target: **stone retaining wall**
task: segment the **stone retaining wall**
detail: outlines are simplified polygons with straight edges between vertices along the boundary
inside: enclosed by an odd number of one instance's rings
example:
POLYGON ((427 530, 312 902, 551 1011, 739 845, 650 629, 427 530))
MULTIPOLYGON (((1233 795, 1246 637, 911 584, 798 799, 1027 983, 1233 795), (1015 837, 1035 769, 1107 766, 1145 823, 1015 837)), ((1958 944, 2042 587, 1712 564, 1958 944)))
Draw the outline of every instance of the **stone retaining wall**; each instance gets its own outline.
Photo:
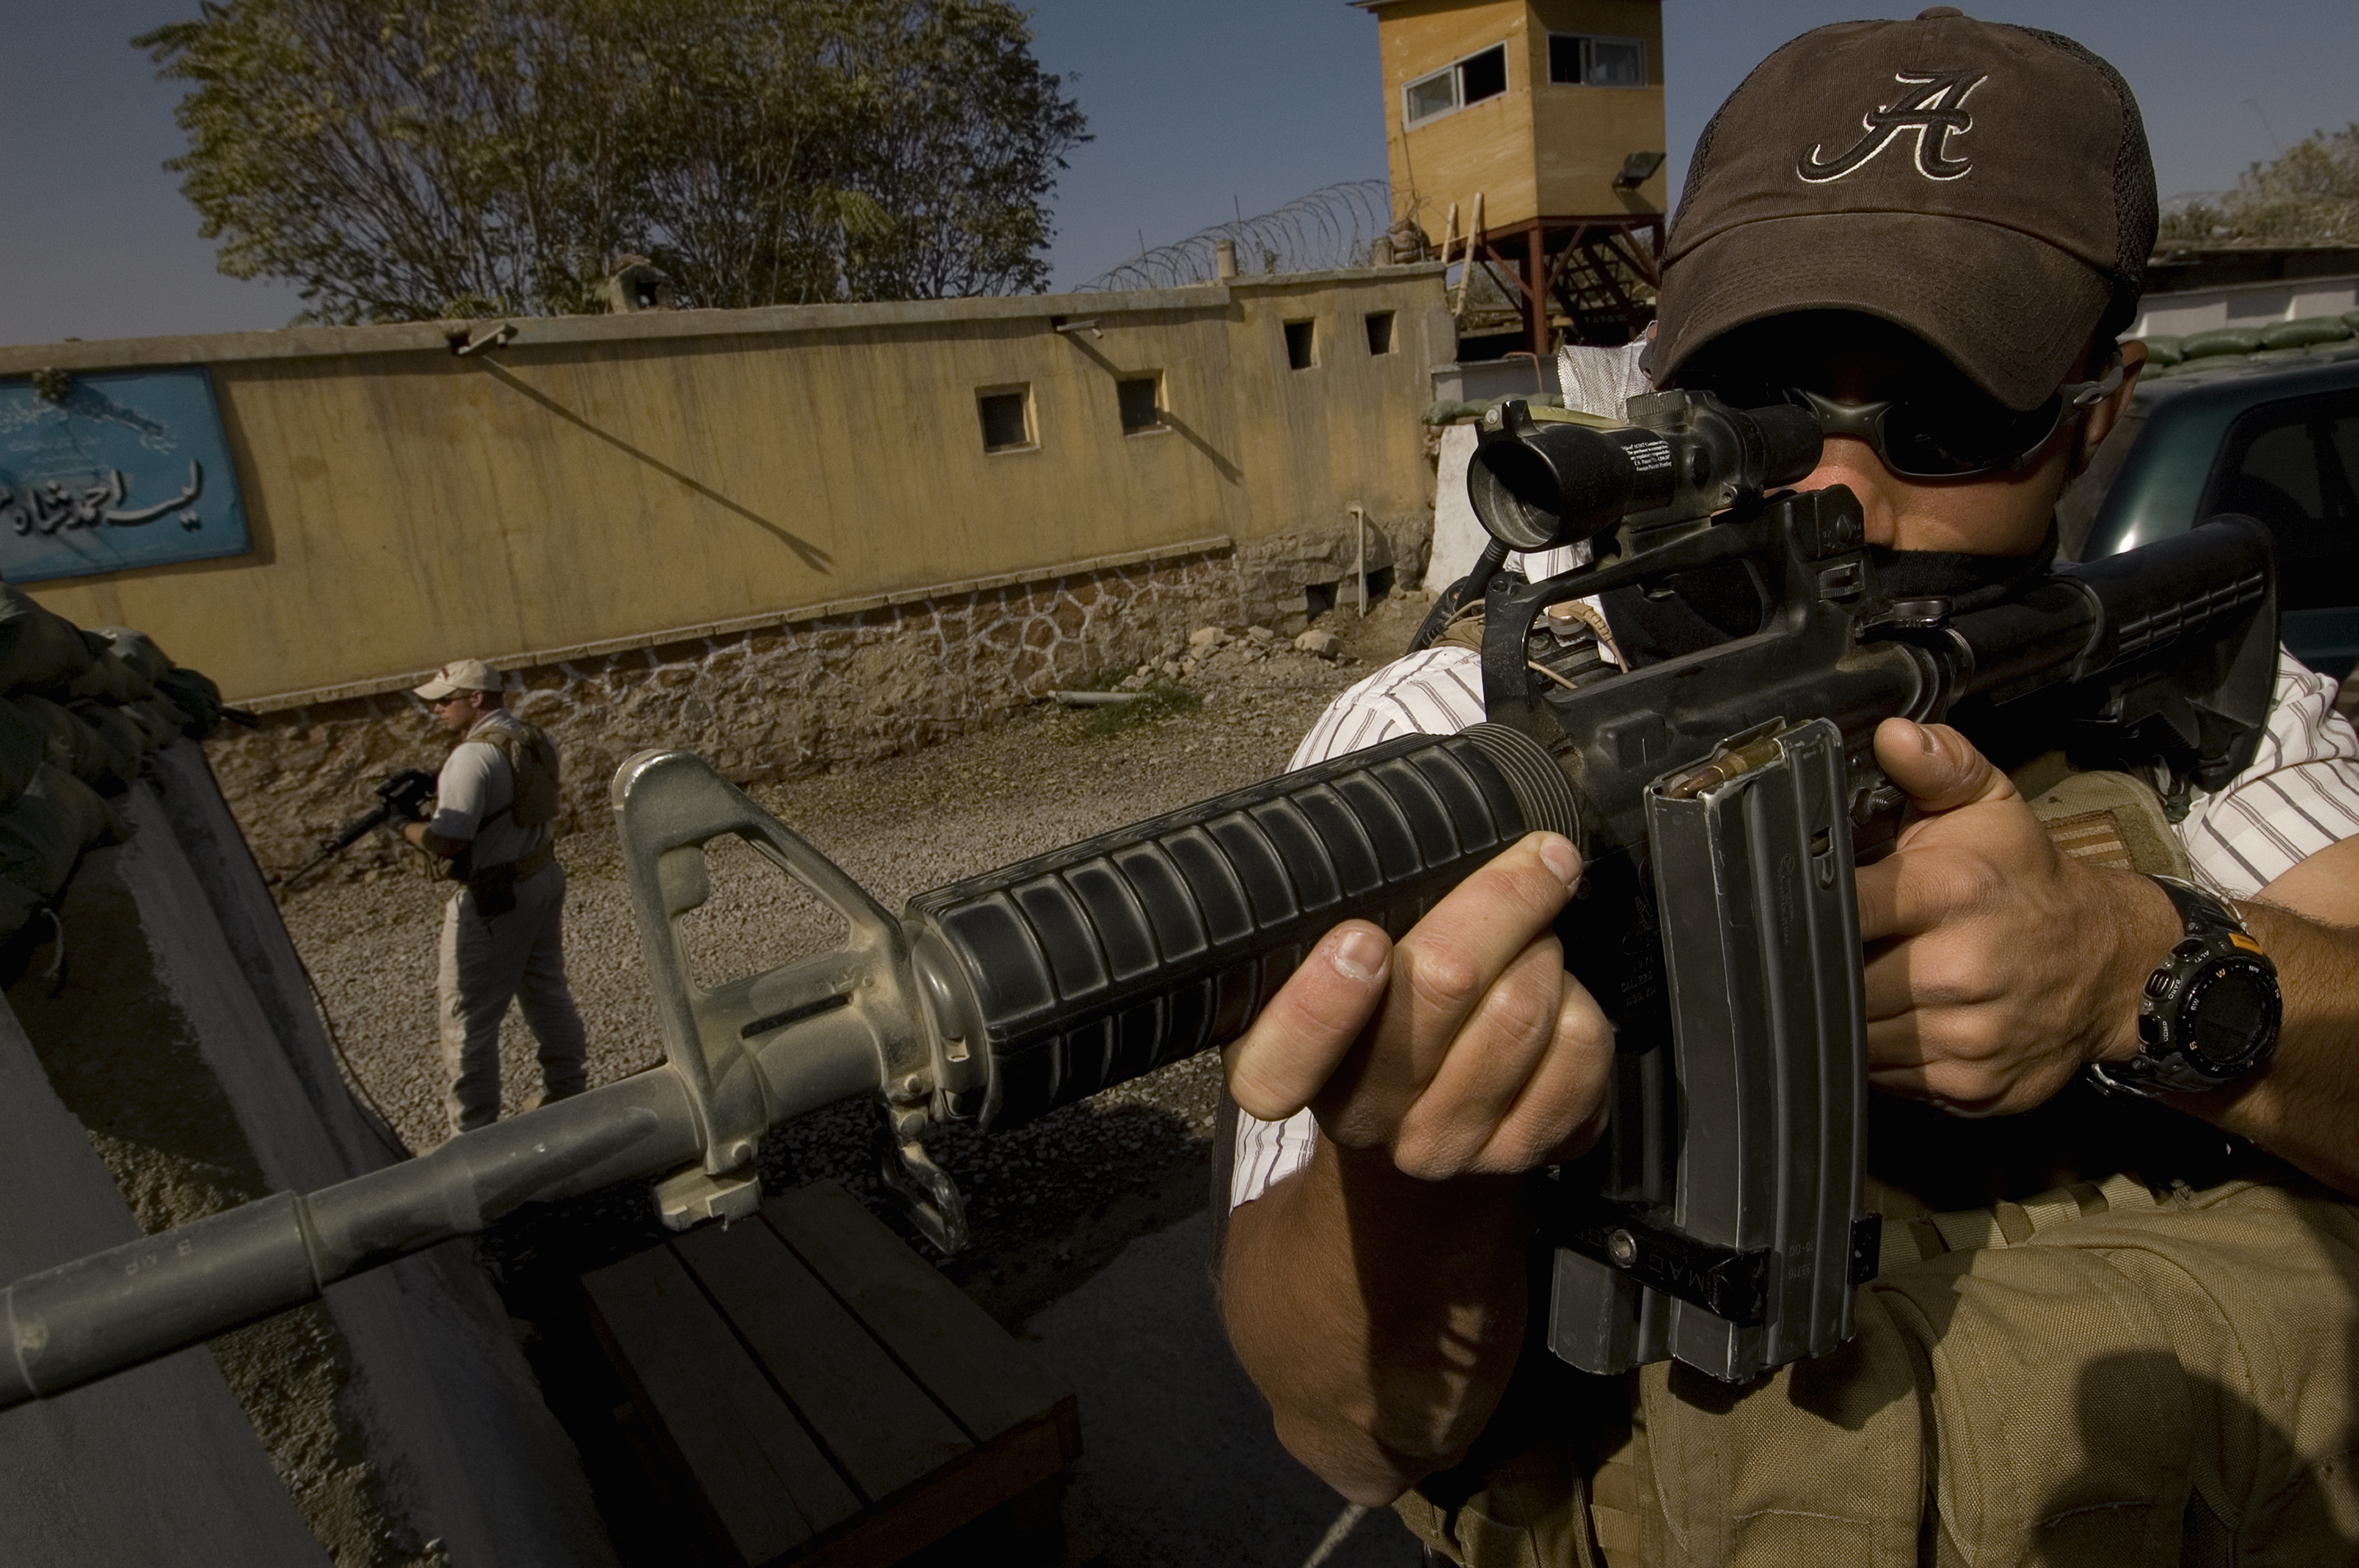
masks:
MULTIPOLYGON (((566 759, 560 835, 606 822, 608 781, 623 758, 651 746, 696 750, 734 780, 747 784, 906 752, 983 726, 1060 687, 1144 660, 1206 624, 1299 631, 1314 607, 1348 602, 1357 542, 1351 526, 1277 536, 1171 561, 1129 566, 506 672, 513 710, 554 735, 566 759)), ((374 784, 397 767, 437 765, 448 747, 406 692, 275 710, 253 731, 223 726, 206 748, 223 791, 265 871, 280 873, 300 864, 336 827, 370 808, 374 784)), ((1430 542, 1430 517, 1368 524, 1365 561, 1372 579, 1415 582, 1430 542)), ((393 863, 396 849, 380 835, 353 847, 329 874, 357 875, 393 863)))

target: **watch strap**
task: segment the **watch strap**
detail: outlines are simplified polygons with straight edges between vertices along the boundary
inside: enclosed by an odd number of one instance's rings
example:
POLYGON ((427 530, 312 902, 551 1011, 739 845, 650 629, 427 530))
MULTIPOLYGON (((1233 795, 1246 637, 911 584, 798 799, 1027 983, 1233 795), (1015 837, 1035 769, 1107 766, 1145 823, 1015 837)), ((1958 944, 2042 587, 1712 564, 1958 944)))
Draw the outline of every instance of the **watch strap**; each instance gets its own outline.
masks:
POLYGON ((2191 962, 2232 951, 2275 970, 2242 920, 2225 901, 2180 879, 2157 875, 2149 877, 2169 899, 2182 920, 2182 938, 2142 986, 2139 1006, 2140 1054, 2125 1061, 2087 1064, 2087 1074, 2101 1089, 2153 1097, 2174 1092, 2197 1092, 2220 1087, 2264 1065, 2274 1050, 2274 1037, 2226 1076, 2201 1070, 2165 1038, 2169 1031, 2158 1026, 2168 1010, 2178 1010, 2182 999, 2182 982, 2191 962))
POLYGON ((2228 903, 2194 885, 2179 878, 2154 874, 2150 878, 2170 900, 2181 917, 2185 936, 2199 937, 2231 934, 2248 935, 2248 928, 2228 903))

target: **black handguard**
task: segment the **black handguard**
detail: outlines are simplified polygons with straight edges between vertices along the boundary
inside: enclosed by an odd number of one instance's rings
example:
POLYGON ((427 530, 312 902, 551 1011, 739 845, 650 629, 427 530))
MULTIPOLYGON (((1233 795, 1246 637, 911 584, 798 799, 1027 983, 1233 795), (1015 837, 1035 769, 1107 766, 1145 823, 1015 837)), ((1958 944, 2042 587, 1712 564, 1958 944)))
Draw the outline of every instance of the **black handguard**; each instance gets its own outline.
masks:
POLYGON ((940 941, 965 989, 941 1022, 949 1036, 984 1043, 994 1065, 987 1089, 950 1108, 989 1125, 1010 1126, 1239 1035, 1322 934, 1344 918, 1370 919, 1397 938, 1457 882, 1532 829, 1578 836, 1570 784, 1544 750, 1518 732, 1485 723, 1450 737, 1407 736, 924 894, 910 901, 906 918, 940 941))
POLYGON ((1740 414, 1676 393, 1632 400, 1635 427, 1611 431, 1509 405, 1488 416, 1469 488, 1487 525, 1527 548, 1590 536, 1597 564, 1540 583, 1502 574, 1484 585, 1486 723, 1452 737, 1408 737, 919 896, 897 916, 695 756, 644 752, 618 769, 612 796, 667 1058, 662 1066, 446 1142, 426 1156, 306 1197, 285 1194, 0 1289, 0 1408, 80 1384, 308 1299, 331 1281, 488 1226, 521 1206, 666 1171, 656 1203, 672 1227, 751 1213, 760 1198, 753 1155, 766 1129, 851 1098, 882 1102, 887 1173, 921 1231, 949 1249, 964 1237, 959 1194, 921 1144, 936 1122, 1015 1123, 1237 1034, 1323 930, 1355 914, 1398 933, 1495 851, 1535 827, 1570 834, 1584 854, 1584 886, 1558 924, 1569 964, 1616 1024, 1618 1046, 1607 1142, 1556 1176, 1550 1341, 1571 1360, 1603 1370, 1669 1354, 1731 1379, 1830 1348, 1848 1332, 1852 1281, 1875 1262, 1857 1209, 1864 1066, 1850 867, 1889 846, 1907 802, 1873 766, 1872 731, 1886 716, 1955 720, 1976 737, 2030 728, 2093 763, 2147 767, 2185 792, 2220 786, 2252 761, 2268 707, 2277 653, 2273 544, 2262 524, 2230 517, 2092 566, 2063 568, 1984 606, 1882 594, 1850 492, 1765 493, 1809 470, 1815 449, 1788 409, 1740 414), (1647 668, 1618 672, 1589 643, 1531 628, 1547 605, 1741 558, 1764 584, 1769 606, 1758 633, 1647 668), (689 960, 684 918, 710 895, 704 845, 736 836, 844 917, 847 945, 707 989, 689 960))

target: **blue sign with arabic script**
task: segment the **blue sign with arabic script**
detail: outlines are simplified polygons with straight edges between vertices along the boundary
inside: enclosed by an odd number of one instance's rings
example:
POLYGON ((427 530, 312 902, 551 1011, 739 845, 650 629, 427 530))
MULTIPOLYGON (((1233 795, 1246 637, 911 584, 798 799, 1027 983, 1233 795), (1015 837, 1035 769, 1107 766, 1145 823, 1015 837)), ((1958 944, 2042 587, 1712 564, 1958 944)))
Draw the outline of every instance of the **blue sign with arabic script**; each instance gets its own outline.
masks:
POLYGON ((201 365, 162 369, 42 375, 0 381, 0 579, 28 582, 238 554, 249 549, 247 524, 208 373, 201 365))

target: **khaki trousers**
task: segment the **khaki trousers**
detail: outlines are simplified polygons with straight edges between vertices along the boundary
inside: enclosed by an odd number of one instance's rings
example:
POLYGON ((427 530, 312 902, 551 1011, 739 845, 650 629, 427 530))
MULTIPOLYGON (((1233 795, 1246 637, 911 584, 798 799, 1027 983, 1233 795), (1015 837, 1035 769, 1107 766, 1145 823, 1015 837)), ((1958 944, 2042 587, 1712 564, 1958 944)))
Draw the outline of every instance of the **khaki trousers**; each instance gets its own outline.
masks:
POLYGON ((450 1086, 444 1103, 452 1132, 471 1131, 496 1121, 500 1105, 499 1029, 512 1000, 518 1002, 538 1046, 544 1101, 566 1098, 585 1088, 585 1033, 563 970, 561 916, 566 884, 561 866, 551 864, 515 883, 516 908, 491 918, 480 914, 471 889, 448 903, 440 945, 438 1017, 443 1063, 450 1086))

